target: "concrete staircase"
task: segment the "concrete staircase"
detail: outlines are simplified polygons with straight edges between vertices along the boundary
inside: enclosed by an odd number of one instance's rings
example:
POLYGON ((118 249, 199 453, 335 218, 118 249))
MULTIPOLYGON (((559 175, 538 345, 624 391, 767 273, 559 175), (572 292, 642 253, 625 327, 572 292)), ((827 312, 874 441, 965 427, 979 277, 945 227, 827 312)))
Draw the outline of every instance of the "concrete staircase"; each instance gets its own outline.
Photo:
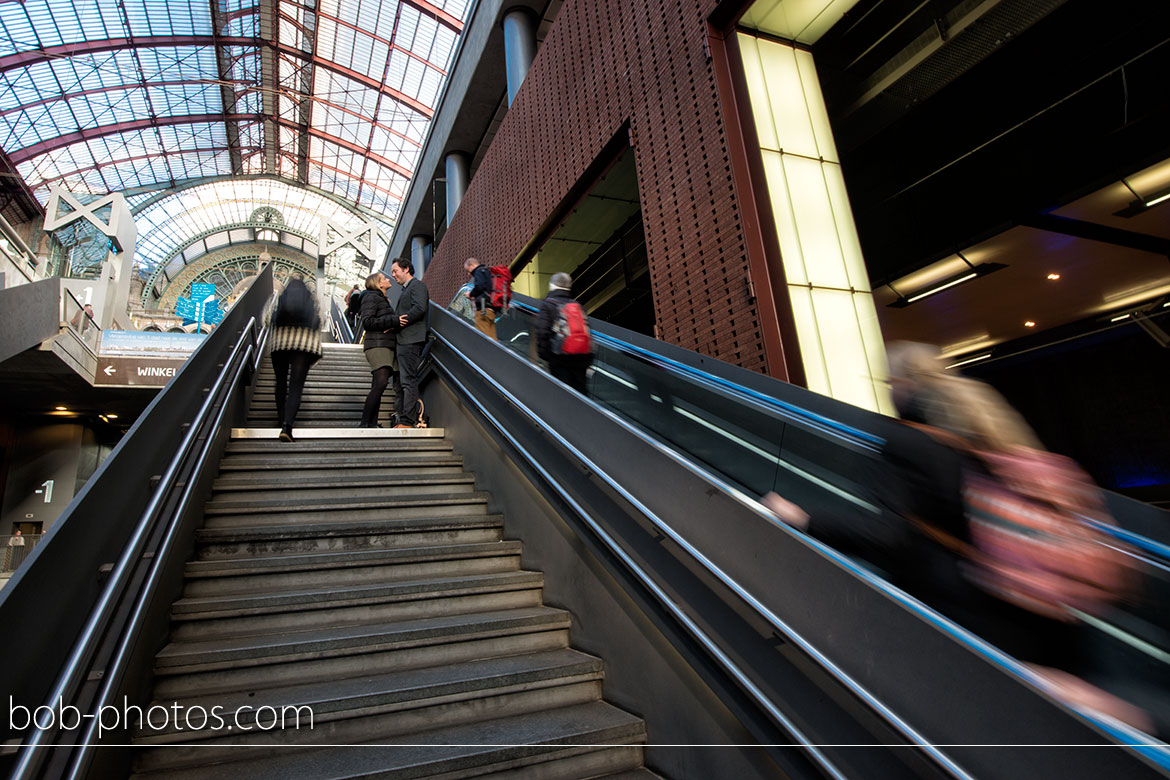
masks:
MULTIPOLYGON (((318 778, 595 778, 638 780, 657 777, 641 766, 645 727, 640 719, 602 701, 603 662, 568 647, 570 615, 542 604, 542 574, 521 569, 521 543, 502 539, 502 516, 488 513, 487 500, 439 430, 302 429, 295 443, 278 442, 276 428, 237 430, 221 463, 193 560, 186 564, 186 590, 173 607, 171 641, 156 655, 154 701, 168 710, 166 725, 157 709, 153 727, 136 730, 135 778, 318 778), (200 729, 206 712, 212 727, 200 729)), ((327 360, 358 365, 360 350, 327 347, 327 360)), ((340 404, 320 425, 353 424, 340 404)), ((313 370, 309 382, 331 381, 342 372, 313 370)))
MULTIPOLYGON (((296 421, 295 428, 357 427, 361 419, 364 402, 371 385, 371 372, 360 345, 324 344, 322 358, 311 368, 296 421)), ((265 360, 257 377, 253 401, 247 420, 247 426, 255 428, 279 427, 275 403, 275 377, 270 361, 265 360)), ((379 421, 389 428, 394 409, 395 398, 392 386, 387 387, 381 401, 379 421)))

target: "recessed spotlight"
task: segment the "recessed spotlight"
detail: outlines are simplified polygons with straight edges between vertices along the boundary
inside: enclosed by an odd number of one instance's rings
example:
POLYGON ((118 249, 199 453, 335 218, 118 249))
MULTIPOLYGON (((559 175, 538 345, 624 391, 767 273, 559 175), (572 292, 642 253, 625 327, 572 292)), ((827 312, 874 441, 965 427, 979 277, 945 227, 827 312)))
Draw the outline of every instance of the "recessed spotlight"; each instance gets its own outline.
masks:
POLYGON ((1061 279, 1061 275, 1058 273, 1049 273, 1046 278, 1051 281, 1055 281, 1061 279))
POLYGON ((1036 326, 1036 322, 1029 320, 1024 322, 1024 326, 1030 328, 1032 328, 1036 326))
POLYGON ((61 406, 56 406, 55 409, 57 411, 68 411, 67 407, 61 406))

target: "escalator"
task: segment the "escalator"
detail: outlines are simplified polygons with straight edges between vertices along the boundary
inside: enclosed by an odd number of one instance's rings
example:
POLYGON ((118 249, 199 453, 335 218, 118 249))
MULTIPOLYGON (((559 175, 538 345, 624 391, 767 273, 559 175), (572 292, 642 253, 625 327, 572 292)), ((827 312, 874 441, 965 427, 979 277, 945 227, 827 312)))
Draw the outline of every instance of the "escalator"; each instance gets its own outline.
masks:
MULTIPOLYGON (((768 713, 754 734, 761 743, 827 745, 810 751, 823 774, 846 776, 1015 776, 1021 765, 1041 776, 1095 776, 1111 769, 1086 763, 1096 758, 1133 760, 1155 774, 1165 771, 1166 756, 1159 742, 1115 722, 1075 715, 1037 692, 1029 669, 891 585, 870 567, 772 521, 755 500, 772 489, 816 515, 828 513, 864 525, 878 513, 875 481, 894 478, 878 455, 894 421, 603 323, 595 323, 597 354, 588 403, 531 367, 529 333, 537 302, 524 298, 497 326, 500 341, 513 355, 477 344, 471 327, 446 313, 433 317, 435 365, 447 388, 466 388, 456 404, 477 408, 478 424, 496 436, 513 462, 529 462, 529 479, 558 495, 566 513, 584 515, 595 536, 612 540, 618 568, 632 571, 628 592, 666 592, 683 614, 669 618, 692 627, 690 640, 730 663, 719 674, 734 677, 746 711, 768 713), (837 746, 900 741, 917 749, 901 752, 886 771, 871 753, 837 746), (986 748, 979 746, 1101 744, 1151 745, 1127 751, 986 748), (903 766, 910 751, 928 768, 903 766), (606 494, 591 507, 593 491, 606 494)), ((1166 570, 1166 513, 1112 494, 1107 498, 1116 524, 1104 530, 1135 545, 1147 567, 1166 570)))
MULTIPOLYGON (((433 306, 424 395, 428 413, 492 503, 485 511, 502 514, 502 538, 522 540, 524 569, 543 572, 544 604, 572 616, 572 647, 605 660, 604 700, 646 722, 645 764, 665 778, 991 778, 1166 777, 1165 750, 1130 728, 1081 715, 1043 695, 1022 666, 841 553, 775 522, 755 498, 773 488, 814 512, 832 512, 864 522, 874 511, 870 484, 888 421, 823 397, 598 323, 599 354, 588 400, 564 388, 528 360, 531 300, 499 323, 500 342, 488 341, 466 321, 433 306)), ((116 702, 150 703, 157 658, 176 630, 173 615, 201 537, 199 528, 224 454, 238 451, 230 431, 246 423, 266 338, 260 316, 272 289, 267 269, 126 436, 0 597, 0 620, 9 638, 0 645, 2 689, 24 706, 70 706, 91 715, 116 702)), ((132 761, 126 730, 99 734, 92 719, 71 728, 5 729, 0 772, 12 778, 126 777, 132 761)), ((1123 533, 1142 539, 1157 520, 1130 506, 1113 507, 1123 533)), ((354 455, 336 446, 338 462, 354 455)))

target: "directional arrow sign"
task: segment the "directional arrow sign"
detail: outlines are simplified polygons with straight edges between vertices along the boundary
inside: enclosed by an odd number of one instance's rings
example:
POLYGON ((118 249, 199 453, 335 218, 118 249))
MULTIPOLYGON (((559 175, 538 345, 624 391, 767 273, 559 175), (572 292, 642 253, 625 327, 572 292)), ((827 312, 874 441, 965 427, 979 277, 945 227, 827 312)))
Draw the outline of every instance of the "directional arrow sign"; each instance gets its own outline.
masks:
POLYGON ((173 378, 184 363, 186 359, 130 357, 112 357, 100 356, 96 375, 94 381, 94 386, 129 386, 160 387, 165 385, 173 378))

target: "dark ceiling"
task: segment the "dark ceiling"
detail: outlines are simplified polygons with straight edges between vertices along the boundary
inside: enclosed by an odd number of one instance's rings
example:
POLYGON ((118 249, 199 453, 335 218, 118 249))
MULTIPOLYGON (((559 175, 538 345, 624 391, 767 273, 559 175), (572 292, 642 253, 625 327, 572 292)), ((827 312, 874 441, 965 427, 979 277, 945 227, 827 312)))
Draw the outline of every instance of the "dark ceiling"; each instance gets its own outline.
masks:
POLYGON ((1159 0, 983 0, 863 0, 814 47, 815 54, 871 279, 876 286, 1027 221, 1029 216, 1052 210, 1170 156, 1170 3, 1159 0))

